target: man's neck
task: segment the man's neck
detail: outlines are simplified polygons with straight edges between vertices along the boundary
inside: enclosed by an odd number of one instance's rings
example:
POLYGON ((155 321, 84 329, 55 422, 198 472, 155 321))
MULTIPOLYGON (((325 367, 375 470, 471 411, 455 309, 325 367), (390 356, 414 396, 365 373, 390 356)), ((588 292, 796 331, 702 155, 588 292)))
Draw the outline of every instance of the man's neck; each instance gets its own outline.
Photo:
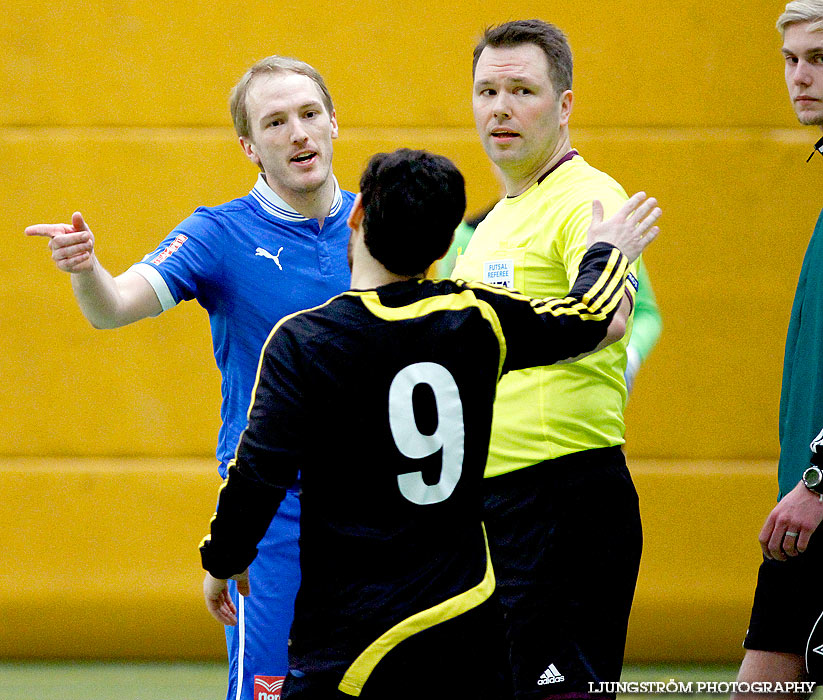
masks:
POLYGON ((547 172, 557 164, 571 149, 569 132, 566 128, 561 134, 550 155, 527 172, 516 172, 508 173, 500 168, 508 197, 516 197, 528 190, 534 184, 547 172))
POLYGON ((398 275, 390 272, 383 267, 364 269, 355 266, 352 271, 351 288, 357 290, 363 290, 372 289, 396 282, 407 281, 414 279, 422 279, 424 275, 410 276, 398 275))
POLYGON ((396 274, 388 270, 385 266, 372 256, 365 244, 365 233, 359 216, 362 212, 362 206, 357 202, 349 221, 349 226, 353 226, 348 249, 349 260, 351 271, 351 289, 358 290, 372 289, 392 283, 424 278, 425 272, 413 276, 396 274), (353 224, 353 219, 359 220, 353 224))
POLYGON ((388 270, 369 253, 362 241, 362 229, 353 235, 358 236, 354 245, 350 247, 351 257, 351 288, 358 290, 372 289, 389 284, 424 277, 424 273, 414 276, 396 274, 388 270))
POLYGON ((321 228, 333 205, 335 193, 335 181, 331 175, 322 186, 316 190, 304 193, 291 191, 281 187, 264 173, 263 176, 270 188, 287 204, 304 217, 310 219, 317 219, 321 228))

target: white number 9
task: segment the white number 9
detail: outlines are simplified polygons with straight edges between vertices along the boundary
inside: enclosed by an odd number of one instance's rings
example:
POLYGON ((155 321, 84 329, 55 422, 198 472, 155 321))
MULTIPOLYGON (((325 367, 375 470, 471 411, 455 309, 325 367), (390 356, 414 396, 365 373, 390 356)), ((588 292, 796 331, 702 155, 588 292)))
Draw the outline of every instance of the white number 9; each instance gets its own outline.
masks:
POLYGON ((410 365, 401 370, 392 381, 389 392, 389 421, 392 434, 399 451, 405 456, 412 459, 421 459, 432 455, 442 448, 440 480, 435 484, 426 484, 420 471, 398 475, 398 485, 403 496, 414 503, 421 505, 439 503, 451 495, 462 473, 464 450, 464 427, 462 405, 455 380, 447 369, 437 363, 423 362, 410 365), (420 384, 426 384, 432 389, 435 400, 438 423, 433 435, 425 435, 419 431, 414 414, 413 397, 414 388, 420 384))

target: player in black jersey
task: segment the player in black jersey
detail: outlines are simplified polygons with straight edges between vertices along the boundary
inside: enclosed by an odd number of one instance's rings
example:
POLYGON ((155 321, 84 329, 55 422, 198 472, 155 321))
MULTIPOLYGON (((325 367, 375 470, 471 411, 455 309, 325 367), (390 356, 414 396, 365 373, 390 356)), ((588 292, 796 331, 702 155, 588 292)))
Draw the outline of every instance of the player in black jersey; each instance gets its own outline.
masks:
POLYGON ((482 523, 482 486, 497 380, 508 370, 549 364, 595 350, 623 335, 622 323, 612 321, 623 296, 628 265, 658 233, 656 201, 637 194, 606 223, 596 205, 588 248, 575 285, 565 299, 533 300, 498 286, 422 279, 427 268, 446 251, 465 210, 464 180, 450 160, 423 152, 403 149, 371 158, 349 221, 352 232, 349 249, 353 289, 316 308, 284 318, 273 330, 262 353, 249 420, 220 493, 218 511, 201 546, 207 607, 220 622, 232 624, 236 614, 225 592, 225 578, 234 577, 248 594, 244 571, 256 555, 256 547, 287 488, 302 480, 301 579, 290 643, 290 671, 283 688, 283 700, 357 697, 376 699, 503 700, 511 695, 505 681, 505 659, 493 593, 495 584, 482 523))

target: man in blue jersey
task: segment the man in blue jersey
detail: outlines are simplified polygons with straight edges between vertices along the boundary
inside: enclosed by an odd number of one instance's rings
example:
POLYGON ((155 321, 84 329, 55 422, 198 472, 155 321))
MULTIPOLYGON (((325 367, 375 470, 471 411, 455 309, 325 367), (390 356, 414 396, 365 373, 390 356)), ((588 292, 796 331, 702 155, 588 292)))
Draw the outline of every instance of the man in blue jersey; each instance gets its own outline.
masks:
MULTIPOLYGON (((222 376, 222 423, 216 452, 223 478, 245 424, 261 348, 273 325, 286 315, 321 303, 349 287, 350 275, 345 256, 349 233, 346 223, 355 195, 341 191, 332 172, 332 142, 339 133, 331 97, 322 77, 310 65, 274 55, 253 65, 233 89, 229 106, 244 154, 262 170, 250 194, 216 207, 200 207, 172 231, 151 254, 115 278, 98 261, 94 235, 78 211, 70 224, 42 224, 26 228, 27 235, 46 236, 57 268, 71 273, 72 287, 82 312, 96 328, 116 328, 160 313, 184 300, 195 299, 209 312, 216 361, 222 376)), ((296 488, 288 492, 265 537, 252 570, 257 583, 254 597, 245 600, 232 591, 238 610, 238 625, 226 627, 230 669, 228 700, 250 699, 263 689, 269 694, 280 685, 287 669, 287 641, 299 579, 297 536, 299 505, 296 488)))

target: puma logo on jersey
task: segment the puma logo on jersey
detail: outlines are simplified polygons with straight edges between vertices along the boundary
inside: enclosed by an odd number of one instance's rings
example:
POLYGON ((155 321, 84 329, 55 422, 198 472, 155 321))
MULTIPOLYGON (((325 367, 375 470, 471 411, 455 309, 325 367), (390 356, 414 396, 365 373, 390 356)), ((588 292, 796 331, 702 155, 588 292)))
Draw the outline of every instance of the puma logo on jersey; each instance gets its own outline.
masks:
POLYGON ((565 676, 560 673, 554 664, 550 664, 548 668, 543 673, 537 683, 539 685, 547 685, 561 682, 565 680, 565 676))
POLYGON ((255 254, 257 256, 262 256, 273 260, 278 267, 281 271, 283 270, 282 266, 279 260, 279 257, 283 249, 282 245, 275 256, 269 252, 261 247, 257 247, 255 254))

